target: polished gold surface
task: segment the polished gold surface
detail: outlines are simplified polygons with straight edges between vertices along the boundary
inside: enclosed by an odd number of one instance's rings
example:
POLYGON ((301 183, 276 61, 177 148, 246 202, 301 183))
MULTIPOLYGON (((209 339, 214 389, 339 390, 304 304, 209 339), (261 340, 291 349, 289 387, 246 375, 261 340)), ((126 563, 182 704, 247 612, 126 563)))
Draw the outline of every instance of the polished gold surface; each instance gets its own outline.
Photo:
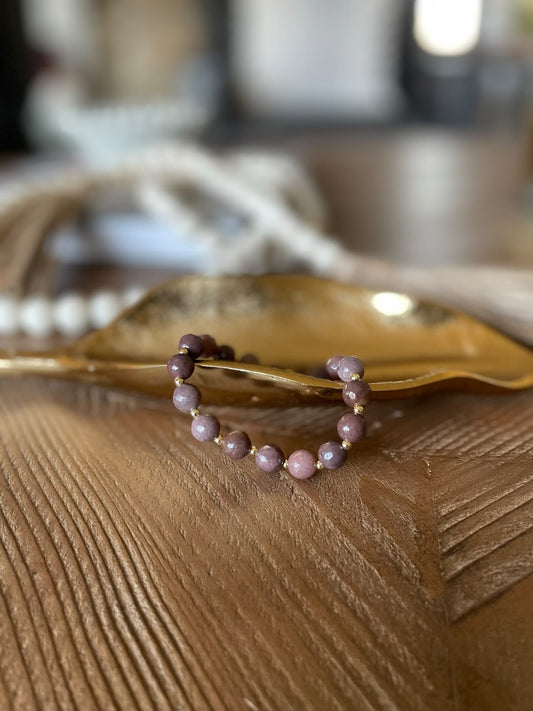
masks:
POLYGON ((205 401, 257 404, 340 399, 342 385, 307 374, 334 354, 356 354, 366 363, 366 376, 377 399, 416 395, 440 388, 487 392, 525 389, 533 385, 533 351, 471 317, 399 294, 364 290, 347 285, 306 276, 280 275, 257 277, 181 277, 153 290, 137 305, 128 310, 106 329, 94 332, 67 347, 48 353, 0 353, 0 370, 4 375, 31 373, 129 388, 154 394, 170 394, 173 384, 163 363, 177 350, 177 337, 186 332, 212 333, 220 343, 233 344, 238 355, 251 352, 259 357, 261 365, 216 361, 200 362, 191 381, 202 386, 205 401))

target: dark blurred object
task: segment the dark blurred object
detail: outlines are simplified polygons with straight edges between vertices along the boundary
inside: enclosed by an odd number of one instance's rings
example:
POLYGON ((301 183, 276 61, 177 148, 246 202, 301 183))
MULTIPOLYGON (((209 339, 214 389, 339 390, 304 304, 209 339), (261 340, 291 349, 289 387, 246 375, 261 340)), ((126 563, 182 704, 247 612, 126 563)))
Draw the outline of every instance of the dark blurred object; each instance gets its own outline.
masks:
POLYGON ((411 6, 410 31, 405 34, 406 45, 403 68, 403 83, 409 97, 411 117, 417 120, 454 126, 480 126, 493 129, 515 131, 521 128, 533 83, 533 45, 529 18, 533 4, 528 0, 412 0, 411 6))
POLYGON ((20 126, 20 114, 29 78, 29 58, 24 36, 20 6, 18 0, 2 0, 0 6, 0 151, 11 151, 21 149, 26 145, 20 126))
POLYGON ((477 54, 481 29, 483 4, 481 0, 412 0, 409 31, 406 35, 406 47, 404 71, 404 84, 410 100, 411 115, 419 120, 452 125, 470 125, 475 121, 477 102, 477 54))
POLYGON ((212 67, 215 80, 214 111, 214 120, 218 123, 227 123, 234 120, 238 115, 238 107, 236 106, 234 93, 231 84, 231 46, 230 42, 231 0, 205 0, 205 10, 207 43, 209 47, 209 59, 212 67))

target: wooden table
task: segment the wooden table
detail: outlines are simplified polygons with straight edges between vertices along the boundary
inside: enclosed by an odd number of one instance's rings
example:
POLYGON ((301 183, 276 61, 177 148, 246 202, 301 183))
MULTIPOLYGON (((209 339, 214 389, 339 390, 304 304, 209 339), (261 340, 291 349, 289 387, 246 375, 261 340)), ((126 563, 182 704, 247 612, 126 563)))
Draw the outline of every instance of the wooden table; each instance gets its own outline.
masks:
MULTIPOLYGON (((188 425, 167 402, 84 385, 26 379, 0 382, 0 709, 90 709, 299 710, 406 709, 434 710, 529 709, 533 706, 533 396, 529 393, 499 398, 453 394, 371 405, 369 435, 345 468, 305 483, 257 472, 251 462, 229 463, 215 446, 199 446, 188 436, 188 425)), ((400 256, 402 239, 410 256, 422 240, 422 227, 433 223, 407 211, 403 195, 424 214, 417 174, 409 168, 433 141, 441 142, 447 213, 435 190, 433 207, 440 220, 433 243, 440 246, 447 219, 462 227, 461 238, 447 257, 479 254, 488 212, 504 223, 517 182, 516 148, 479 140, 469 152, 466 138, 433 135, 332 140, 292 142, 321 172, 340 232, 363 247, 400 256), (463 181, 465 164, 475 181, 473 196, 493 196, 489 205, 452 191, 454 180, 463 181), (489 177, 481 170, 499 150, 501 170, 489 177), (390 201, 382 190, 383 181, 397 192, 390 201)), ((229 425, 251 425, 276 440, 316 444, 329 434, 334 416, 329 408, 296 408, 284 411, 222 411, 229 425)), ((486 252, 494 260, 506 250, 489 228, 486 252)), ((427 261, 439 259, 424 240, 427 261)))

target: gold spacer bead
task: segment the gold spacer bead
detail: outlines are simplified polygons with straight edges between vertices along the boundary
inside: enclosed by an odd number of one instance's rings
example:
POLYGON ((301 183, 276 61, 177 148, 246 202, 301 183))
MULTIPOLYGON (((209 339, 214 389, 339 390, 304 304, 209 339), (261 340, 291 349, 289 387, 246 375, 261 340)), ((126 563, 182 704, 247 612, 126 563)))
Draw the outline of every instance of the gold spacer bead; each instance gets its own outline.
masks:
POLYGON ((352 443, 346 440, 343 440, 341 445, 343 449, 347 451, 351 449, 352 445, 352 443))
POLYGON ((359 380, 361 376, 357 373, 352 373, 350 377, 350 380, 354 381, 355 380, 359 380))
POLYGON ((197 409, 195 408, 190 410, 190 415, 194 418, 195 418, 200 415, 200 411, 197 409))
POLYGON ((289 460, 285 459, 282 466, 283 469, 286 470, 288 469, 288 461, 289 460))
POLYGON ((174 379, 174 382, 177 387, 178 387, 183 384, 184 380, 183 378, 178 377, 174 379))
POLYGON ((363 413, 363 406, 359 405, 357 405, 353 407, 354 414, 359 414, 359 415, 363 413))
POLYGON ((189 353, 189 349, 186 347, 181 347, 178 352, 180 354, 187 354, 189 353))
POLYGON ((250 454, 252 455, 256 455, 258 450, 256 446, 254 445, 252 445, 249 451, 250 454))
POLYGON ((215 444, 219 445, 220 446, 223 442, 223 437, 219 435, 214 440, 215 444))
POLYGON ((324 465, 323 464, 319 459, 316 463, 316 468, 319 472, 320 471, 324 469, 324 465))

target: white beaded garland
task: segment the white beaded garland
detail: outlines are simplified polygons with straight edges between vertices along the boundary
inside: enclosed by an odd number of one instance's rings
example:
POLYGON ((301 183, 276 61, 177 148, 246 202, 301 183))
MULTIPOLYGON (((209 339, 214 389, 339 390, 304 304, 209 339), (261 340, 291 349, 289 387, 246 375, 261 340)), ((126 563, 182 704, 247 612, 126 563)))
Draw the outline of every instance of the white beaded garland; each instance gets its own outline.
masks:
POLYGON ((121 301, 118 295, 111 291, 103 290, 94 293, 89 300, 88 306, 91 323, 95 328, 102 328, 108 325, 121 311, 121 301))
POLYGON ((131 286, 124 290, 121 297, 122 305, 125 308, 130 307, 137 303, 143 297, 146 292, 144 288, 137 286, 131 286))
POLYGON ((52 317, 52 306, 50 300, 44 296, 36 295, 27 298, 21 303, 19 316, 21 329, 28 335, 36 337, 46 337, 51 333, 53 324, 52 317))
POLYGON ((80 294, 74 293, 66 293, 58 298, 53 306, 53 323, 57 331, 63 335, 68 336, 74 336, 82 334, 87 330, 89 322, 87 304, 85 299, 80 294))
MULTIPOLYGON (((316 274, 377 289, 386 289, 386 293, 407 291, 461 308, 530 342, 533 307, 533 270, 490 267, 432 269, 394 266, 386 262, 352 253, 326 233, 319 196, 303 171, 291 162, 267 155, 216 155, 191 144, 177 143, 149 148, 98 165, 41 169, 0 186, 0 215, 9 219, 20 213, 26 220, 29 211, 43 199, 56 199, 61 206, 65 198, 80 206, 87 203, 89 197, 105 195, 110 186, 126 186, 135 205, 149 215, 165 220, 188 237, 191 244, 213 245, 211 262, 201 268, 210 273, 245 273, 268 272, 289 268, 296 262, 316 274), (180 196, 182 186, 204 193, 240 216, 246 229, 237 232, 238 249, 234 234, 228 239, 212 222, 201 220, 191 232, 186 229, 190 223, 185 201, 166 201, 167 194, 180 196), (140 187, 145 183, 156 185, 148 199, 140 187)), ((12 333, 16 317, 19 331, 27 321, 30 331, 43 331, 45 322, 36 324, 23 303, 19 309, 13 301, 4 301, 0 306, 0 334, 12 333)))
POLYGON ((34 294, 20 300, 10 294, 0 294, 0 336, 13 336, 19 333, 36 337, 49 337, 55 332, 63 336, 74 337, 83 334, 90 328, 100 328, 109 324, 123 308, 129 307, 138 302, 144 295, 146 289, 136 286, 126 288, 122 293, 103 290, 87 296, 76 292, 68 292, 59 296, 54 300, 42 295, 34 294))

